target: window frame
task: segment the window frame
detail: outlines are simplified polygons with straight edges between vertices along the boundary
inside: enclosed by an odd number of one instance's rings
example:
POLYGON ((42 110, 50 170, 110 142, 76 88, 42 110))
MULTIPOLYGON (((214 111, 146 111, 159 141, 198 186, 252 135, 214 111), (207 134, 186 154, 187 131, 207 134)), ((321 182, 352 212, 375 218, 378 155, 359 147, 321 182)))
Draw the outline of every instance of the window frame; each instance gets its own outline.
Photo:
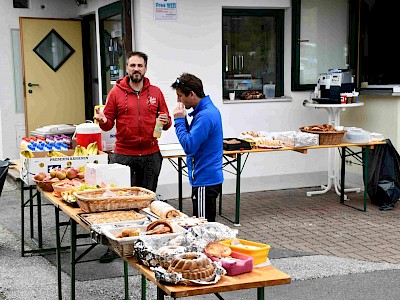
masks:
MULTIPOLYGON (((281 9, 272 9, 236 8, 232 8, 226 7, 222 9, 222 16, 221 21, 224 16, 267 16, 274 17, 276 26, 275 30, 276 34, 276 77, 275 98, 280 97, 284 95, 284 28, 285 10, 281 9)), ((222 83, 222 92, 224 93, 225 89, 224 84, 225 77, 224 79, 226 57, 224 44, 221 45, 222 59, 222 67, 221 71, 222 83)), ((221 22, 221 40, 224 41, 222 36, 224 28, 223 27, 223 22, 221 22)), ((259 100, 265 100, 264 98, 259 100)))
MULTIPOLYGON (((292 43, 291 62, 292 60, 291 69, 291 91, 305 91, 314 90, 317 83, 317 77, 315 83, 311 84, 300 84, 300 42, 301 38, 300 34, 301 20, 301 4, 302 0, 291 0, 292 14, 292 43)), ((356 51, 357 50, 356 45, 356 38, 352 38, 356 32, 354 26, 356 21, 354 12, 355 7, 351 4, 355 1, 349 0, 349 16, 348 33, 347 42, 349 46, 348 53, 349 57, 348 66, 349 69, 353 70, 353 75, 358 75, 357 62, 358 57, 356 51)))
MULTIPOLYGON (((361 81, 363 74, 361 70, 362 65, 365 63, 361 56, 362 48, 362 44, 360 44, 360 32, 359 28, 361 20, 360 10, 361 10, 360 6, 362 3, 358 0, 349 0, 348 3, 349 14, 348 35, 348 43, 349 47, 348 52, 349 57, 348 64, 348 68, 352 70, 355 77, 355 88, 357 89, 374 91, 374 89, 381 90, 392 90, 392 85, 388 84, 386 88, 384 83, 378 88, 363 88, 361 85, 361 81)), ((293 91, 300 91, 313 90, 316 84, 300 84, 300 46, 299 41, 300 37, 301 5, 302 0, 291 0, 292 14, 292 44, 291 89, 293 91)))
MULTIPOLYGON (((106 72, 107 72, 106 59, 106 55, 109 55, 105 52, 104 45, 104 20, 119 15, 121 16, 121 28, 124 39, 126 35, 125 32, 125 23, 124 19, 126 18, 123 11, 123 6, 121 1, 117 1, 117 2, 109 4, 98 9, 99 20, 100 44, 99 42, 100 47, 101 69, 101 90, 102 92, 101 97, 104 104, 105 102, 109 91, 107 91, 106 72)), ((123 60, 125 63, 125 49, 123 55, 123 60)))

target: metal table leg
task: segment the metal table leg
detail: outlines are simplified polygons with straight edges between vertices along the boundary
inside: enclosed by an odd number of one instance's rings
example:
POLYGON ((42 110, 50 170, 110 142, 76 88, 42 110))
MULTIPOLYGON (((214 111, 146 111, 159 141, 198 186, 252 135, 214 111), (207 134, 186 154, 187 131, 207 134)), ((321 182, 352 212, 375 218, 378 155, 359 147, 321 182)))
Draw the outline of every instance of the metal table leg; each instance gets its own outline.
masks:
POLYGON ((364 212, 368 211, 367 210, 367 194, 368 190, 369 168, 369 160, 370 146, 367 145, 365 149, 365 160, 363 166, 364 164, 364 212))
POLYGON ((265 287, 259 287, 261 288, 257 288, 257 300, 264 300, 265 298, 264 291, 265 293, 264 288, 265 287))
POLYGON ((164 291, 157 286, 157 300, 164 300, 165 293, 164 292, 164 291))
POLYGON ((59 210, 56 206, 54 207, 55 211, 56 231, 56 258, 57 272, 58 292, 58 299, 62 300, 62 278, 61 274, 62 270, 61 263, 61 247, 60 230, 59 232, 60 227, 59 214, 59 210))
POLYGON ((41 194, 38 190, 36 195, 37 201, 37 211, 38 217, 37 215, 38 225, 38 233, 37 231, 38 237, 38 246, 39 248, 43 248, 43 244, 42 225, 42 209, 41 194))
POLYGON ((76 248, 76 242, 77 224, 71 217, 70 219, 70 223, 71 227, 70 231, 71 235, 70 240, 71 238, 71 249, 70 247, 71 255, 71 263, 70 261, 71 267, 70 278, 71 296, 71 300, 75 300, 75 283, 76 277, 75 268, 76 262, 75 258, 76 248))
POLYGON ((179 211, 183 212, 182 211, 183 207, 182 200, 183 202, 183 194, 182 190, 183 186, 182 173, 182 159, 180 156, 178 159, 178 188, 179 206, 179 211))
POLYGON ((147 280, 145 276, 143 275, 141 275, 141 298, 142 300, 146 300, 146 284, 147 284, 146 280, 147 280))
POLYGON ((129 300, 129 290, 128 273, 128 264, 124 259, 124 280, 125 300, 129 300))
POLYGON ((24 192, 25 191, 24 186, 24 182, 21 180, 20 194, 21 218, 21 257, 24 257, 25 252, 24 243, 25 230, 24 229, 25 219, 25 215, 24 211, 25 207, 24 192))
POLYGON ((344 190, 345 184, 345 174, 346 158, 346 154, 345 156, 346 151, 346 147, 343 147, 342 149, 341 162, 341 181, 340 198, 340 203, 343 204, 344 204, 345 196, 345 188, 344 190))
MULTIPOLYGON (((219 215, 225 219, 231 222, 236 226, 241 226, 240 223, 240 205, 241 183, 241 173, 245 163, 244 163, 242 168, 242 153, 237 153, 235 158, 234 160, 230 160, 226 157, 224 158, 228 161, 227 162, 223 167, 227 165, 231 165, 235 170, 235 173, 231 172, 231 173, 235 174, 236 178, 236 183, 235 204, 235 219, 234 221, 229 218, 222 213, 222 199, 220 196, 219 207, 219 215), (236 162, 236 166, 232 165, 235 160, 236 162)), ((248 156, 247 155, 245 162, 246 162, 248 156)))
POLYGON ((236 197, 235 212, 235 226, 240 226, 240 200, 241 188, 240 184, 241 180, 241 154, 237 154, 237 165, 236 184, 236 194, 235 199, 236 197))
POLYGON ((357 159, 359 158, 359 153, 356 153, 352 151, 346 147, 342 147, 341 174, 341 184, 340 199, 340 203, 346 206, 362 211, 366 212, 367 210, 367 191, 368 181, 369 155, 370 147, 368 144, 366 147, 365 145, 366 156, 365 154, 365 159, 361 159, 364 173, 364 190, 363 203, 363 207, 362 209, 358 207, 352 206, 346 203, 345 202, 344 188, 345 174, 345 164, 346 166, 345 159, 346 157, 351 156, 357 159), (346 149, 349 153, 350 154, 346 154, 346 149))

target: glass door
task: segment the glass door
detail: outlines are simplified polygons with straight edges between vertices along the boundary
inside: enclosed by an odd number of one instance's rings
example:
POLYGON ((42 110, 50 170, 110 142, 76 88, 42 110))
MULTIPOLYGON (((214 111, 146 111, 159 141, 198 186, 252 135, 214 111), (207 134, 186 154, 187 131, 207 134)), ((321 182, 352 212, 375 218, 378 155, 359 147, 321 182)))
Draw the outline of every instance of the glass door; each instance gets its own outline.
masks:
POLYGON ((100 41, 101 64, 102 82, 102 98, 104 104, 108 93, 115 84, 117 79, 124 77, 125 73, 125 37, 124 22, 122 1, 119 1, 103 7, 99 9, 99 19, 100 41))

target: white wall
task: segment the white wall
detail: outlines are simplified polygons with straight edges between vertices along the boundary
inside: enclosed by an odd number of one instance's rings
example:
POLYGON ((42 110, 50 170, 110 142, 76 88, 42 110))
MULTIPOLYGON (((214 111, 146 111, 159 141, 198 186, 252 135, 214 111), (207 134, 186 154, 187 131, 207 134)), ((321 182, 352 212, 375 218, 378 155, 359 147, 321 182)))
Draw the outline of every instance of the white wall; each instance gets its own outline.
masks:
MULTIPOLYGON (((290 92, 291 64, 291 16, 290 1, 261 1, 253 0, 244 2, 240 0, 213 1, 209 0, 197 1, 177 1, 178 11, 178 21, 172 22, 153 21, 153 1, 140 0, 134 2, 134 16, 136 31, 135 40, 137 49, 149 54, 148 70, 147 75, 153 84, 157 85, 164 91, 171 113, 176 102, 175 92, 169 87, 182 72, 193 73, 202 79, 206 94, 210 95, 217 107, 221 110, 225 137, 237 136, 244 130, 261 130, 274 131, 295 130, 306 124, 323 123, 327 121, 327 113, 302 107, 303 100, 309 98, 309 92, 295 93, 290 92), (285 9, 285 95, 293 98, 290 102, 224 104, 222 98, 222 78, 221 74, 222 58, 222 35, 221 31, 222 17, 222 7, 239 7, 280 8, 285 9)), ((297 153, 266 153, 250 155, 242 174, 242 190, 260 190, 321 184, 325 175, 327 154, 325 150, 317 150, 305 155, 297 153)), ((174 193, 176 189, 176 171, 164 160, 158 191, 165 195, 174 193)), ((234 192, 234 176, 225 172, 224 192, 234 192)), ((177 142, 173 128, 163 133, 160 143, 177 142)), ((186 194, 189 190, 186 179, 186 194)))
MULTIPOLYGON (((149 55, 148 76, 152 82, 163 90, 170 108, 171 114, 176 101, 176 95, 169 85, 183 72, 190 72, 202 78, 206 94, 210 95, 217 107, 221 110, 225 137, 238 136, 242 130, 261 130, 274 131, 295 130, 307 124, 324 123, 328 120, 326 112, 303 107, 303 100, 309 98, 309 92, 292 93, 290 89, 291 71, 291 15, 290 0, 281 1, 277 0, 231 0, 215 1, 207 0, 197 1, 193 0, 177 1, 178 9, 178 20, 174 22, 153 21, 153 1, 145 0, 136 0, 132 3, 134 15, 133 32, 133 42, 136 50, 143 51, 149 55), (222 78, 221 74, 222 58, 222 35, 221 31, 222 17, 222 7, 248 7, 285 9, 285 33, 284 72, 285 96, 292 98, 287 102, 251 103, 222 103, 222 78)), ((13 113, 14 98, 11 62, 10 37, 10 28, 18 28, 18 16, 57 17, 77 17, 96 11, 99 7, 115 1, 104 1, 89 0, 87 5, 77 6, 73 0, 31 0, 31 10, 13 9, 11 4, 0 4, 5 26, 0 28, 0 46, 2 50, 0 60, 2 67, 0 86, 1 95, 0 102, 2 133, 3 138, 0 142, 0 157, 8 157, 14 158, 19 154, 16 146, 14 125, 24 123, 24 116, 13 113), (46 9, 40 10, 40 3, 45 3, 46 9)), ((295 152, 251 154, 242 173, 242 191, 250 191, 310 186, 326 183, 327 157, 327 150, 314 150, 305 155, 295 152)), ((165 198, 177 197, 177 171, 165 159, 160 178, 158 192, 163 194, 165 198)), ((234 175, 225 172, 224 193, 234 193, 234 175)), ((160 143, 177 142, 173 127, 167 132, 163 132, 160 143)), ((185 197, 189 191, 187 180, 185 180, 185 197)), ((339 26, 342 22, 337 22, 335 26, 339 26)))

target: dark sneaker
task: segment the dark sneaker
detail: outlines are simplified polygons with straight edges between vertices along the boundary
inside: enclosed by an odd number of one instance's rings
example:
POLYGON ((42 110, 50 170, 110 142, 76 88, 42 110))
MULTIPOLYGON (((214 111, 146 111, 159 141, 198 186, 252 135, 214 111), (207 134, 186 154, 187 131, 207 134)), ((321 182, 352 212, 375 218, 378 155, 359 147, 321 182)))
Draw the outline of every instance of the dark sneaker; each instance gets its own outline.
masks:
POLYGON ((115 252, 109 249, 107 249, 106 253, 101 256, 99 260, 100 263, 109 263, 113 261, 114 260, 120 256, 115 253, 115 252))

